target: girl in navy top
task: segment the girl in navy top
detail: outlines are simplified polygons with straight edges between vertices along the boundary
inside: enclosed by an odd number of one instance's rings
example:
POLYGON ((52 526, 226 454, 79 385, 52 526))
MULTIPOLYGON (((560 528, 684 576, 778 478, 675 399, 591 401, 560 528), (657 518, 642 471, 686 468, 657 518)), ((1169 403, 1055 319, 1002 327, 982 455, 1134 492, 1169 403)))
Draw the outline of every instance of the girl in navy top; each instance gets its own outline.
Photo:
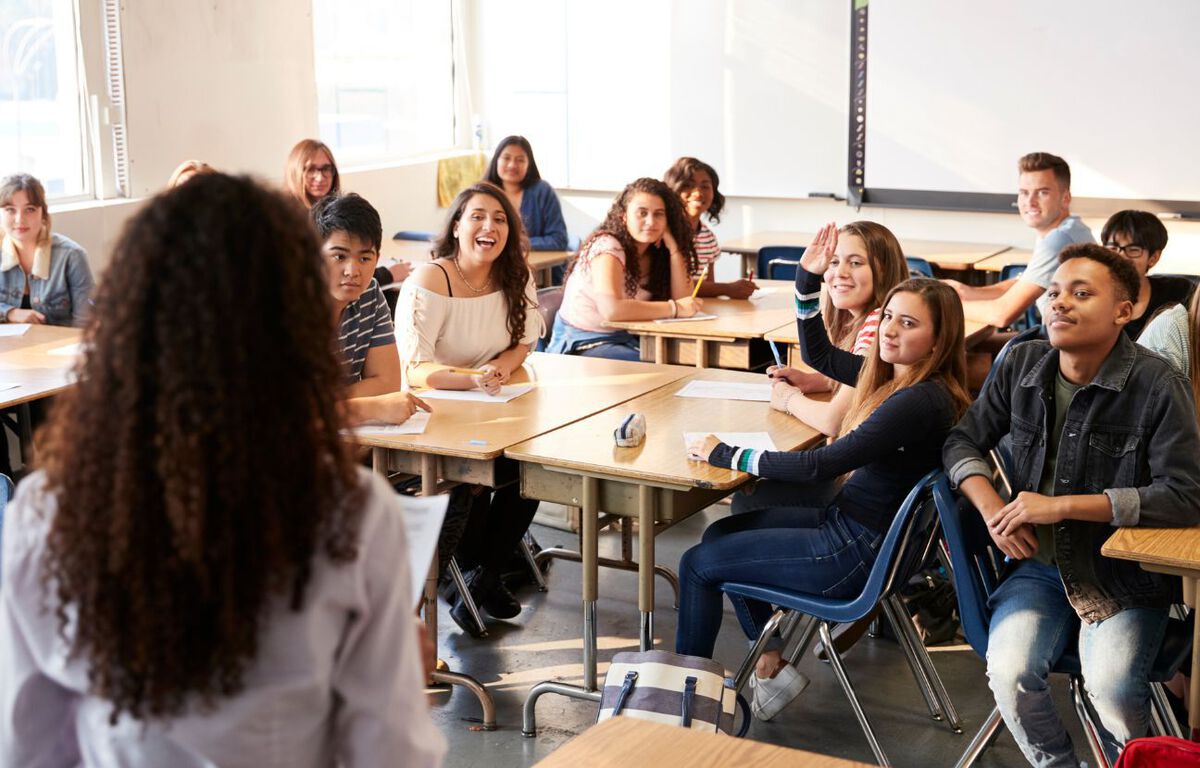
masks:
POLYGON ((502 188, 513 206, 519 210, 531 250, 566 250, 568 246, 567 230, 559 201, 551 185, 541 178, 529 141, 523 136, 513 135, 505 138, 499 143, 484 176, 484 180, 502 188))
MULTIPOLYGON (((717 521, 706 530, 701 543, 684 554, 680 566, 680 611, 676 644, 679 653, 711 656, 722 615, 720 584, 727 581, 745 581, 834 597, 852 597, 862 590, 890 521, 907 493, 924 474, 940 465, 943 439, 970 402, 966 387, 963 314, 960 301, 952 289, 933 279, 916 278, 897 285, 886 297, 879 335, 865 359, 830 345, 818 308, 818 292, 800 291, 804 272, 798 273, 797 299, 802 337, 820 371, 856 388, 855 398, 837 439, 822 448, 800 451, 758 451, 726 445, 712 435, 688 448, 690 454, 716 466, 739 469, 757 476, 799 483, 826 481, 849 475, 830 503, 797 497, 788 505, 761 509, 717 521)), ((802 690, 807 681, 782 660, 777 645, 763 654, 753 681, 755 715, 769 720, 802 690)), ((773 611, 770 605, 756 601, 731 599, 746 636, 756 638, 773 611)), ((826 228, 815 244, 826 261, 832 254, 837 230, 826 228)))

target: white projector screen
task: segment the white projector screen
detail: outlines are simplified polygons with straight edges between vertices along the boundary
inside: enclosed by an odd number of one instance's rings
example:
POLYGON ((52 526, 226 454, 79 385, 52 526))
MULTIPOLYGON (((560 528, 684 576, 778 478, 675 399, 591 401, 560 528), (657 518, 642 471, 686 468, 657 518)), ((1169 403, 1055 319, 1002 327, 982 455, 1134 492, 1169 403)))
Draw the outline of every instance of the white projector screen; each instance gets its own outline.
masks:
POLYGON ((1029 151, 1047 151, 1066 157, 1071 167, 1074 197, 1150 201, 1200 201, 1200 57, 1196 57, 1200 4, 1191 0, 1161 0, 1137 4, 1122 0, 1011 0, 983 3, 954 0, 869 0, 865 186, 870 189, 1013 195, 1016 183, 1016 159, 1029 151))

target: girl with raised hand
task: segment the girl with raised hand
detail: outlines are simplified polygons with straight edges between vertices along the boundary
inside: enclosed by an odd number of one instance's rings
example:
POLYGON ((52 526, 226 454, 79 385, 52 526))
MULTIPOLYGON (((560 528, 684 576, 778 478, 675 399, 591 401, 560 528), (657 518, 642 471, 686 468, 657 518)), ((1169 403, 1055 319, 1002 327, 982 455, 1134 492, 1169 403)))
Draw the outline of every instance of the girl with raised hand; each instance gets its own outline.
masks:
POLYGON ((82 326, 89 315, 94 282, 84 249, 72 240, 52 230, 44 188, 38 179, 28 174, 15 174, 0 181, 0 290, 0 322, 82 326))
MULTIPOLYGON (((721 582, 748 581, 832 597, 849 598, 861 592, 886 532, 905 495, 922 476, 940 465, 944 438, 970 403, 966 387, 963 312, 956 292, 935 280, 920 278, 902 282, 886 295, 877 340, 864 358, 831 346, 816 310, 815 297, 802 300, 806 316, 804 331, 811 345, 837 361, 830 366, 842 383, 856 385, 854 400, 835 441, 821 448, 798 451, 759 451, 726 445, 712 435, 688 447, 689 455, 717 466, 738 469, 758 477, 795 484, 819 483, 850 474, 833 499, 814 501, 794 494, 788 501, 714 522, 705 532, 701 543, 687 551, 680 562, 680 607, 676 646, 679 653, 711 656, 722 617, 721 582)), ((777 642, 761 658, 752 682, 755 716, 768 721, 802 690, 808 681, 782 660, 777 642)), ((756 638, 774 609, 766 603, 736 598, 732 601, 746 637, 756 638)))
POLYGON ((513 135, 504 138, 497 146, 484 175, 483 180, 503 189, 513 207, 519 211, 524 230, 532 250, 562 251, 568 249, 568 235, 561 206, 553 188, 541 176, 529 141, 523 136, 513 135))
POLYGON ((716 236, 703 220, 705 215, 714 223, 719 222, 719 216, 724 207, 725 199, 719 190, 719 178, 713 167, 693 157, 681 157, 669 168, 664 176, 664 181, 680 198, 694 233, 693 239, 697 260, 697 266, 704 278, 697 295, 704 297, 728 296, 737 299, 747 299, 757 287, 752 279, 741 279, 728 283, 719 283, 715 281, 713 264, 721 252, 716 236))
MULTIPOLYGON (((802 325, 802 316, 823 318, 825 332, 835 347, 861 356, 867 353, 876 336, 884 298, 891 289, 910 276, 900 243, 886 227, 870 221, 857 221, 845 225, 839 230, 833 222, 823 226, 801 258, 796 277, 798 324, 802 325), (822 280, 829 289, 821 307, 819 302, 822 280), (801 295, 808 296, 806 315, 800 315, 801 295)), ((803 372, 793 368, 772 366, 767 373, 773 380, 771 406, 790 414, 830 437, 836 434, 854 398, 853 385, 837 386, 839 378, 826 368, 827 358, 811 358, 803 343, 804 333, 801 328, 802 358, 818 372, 803 372), (809 398, 805 395, 834 389, 834 395, 827 401, 809 398)))
MULTIPOLYGON (((394 319, 402 363, 408 386, 455 390, 477 389, 493 395, 521 367, 543 327, 537 307, 536 289, 521 247, 521 219, 502 189, 483 181, 461 192, 454 202, 440 237, 435 241, 433 262, 421 265, 404 284, 394 319)), ((455 487, 438 549, 443 567, 453 553, 468 574, 468 584, 476 603, 495 618, 514 618, 522 608, 499 577, 533 517, 539 502, 521 498, 515 481, 497 490, 464 484, 455 487)), ((474 634, 476 629, 460 596, 443 590, 452 597, 451 617, 465 630, 474 634)))
POLYGON ((678 196, 663 182, 650 178, 641 178, 626 186, 615 199, 605 219, 581 246, 579 254, 568 269, 562 303, 556 317, 549 352, 638 361, 639 345, 637 337, 623 330, 615 330, 605 325, 610 322, 652 320, 662 318, 691 317, 701 310, 703 302, 692 296, 697 269, 691 229, 678 196))
POLYGON ((0 765, 245 766, 375 766, 403 757, 406 765, 437 766, 446 747, 427 710, 401 499, 380 477, 358 467, 344 437, 338 396, 343 384, 315 231, 293 202, 246 179, 203 174, 150 200, 126 225, 98 295, 75 385, 61 396, 38 440, 41 467, 23 481, 6 512, 0 585, 0 765))

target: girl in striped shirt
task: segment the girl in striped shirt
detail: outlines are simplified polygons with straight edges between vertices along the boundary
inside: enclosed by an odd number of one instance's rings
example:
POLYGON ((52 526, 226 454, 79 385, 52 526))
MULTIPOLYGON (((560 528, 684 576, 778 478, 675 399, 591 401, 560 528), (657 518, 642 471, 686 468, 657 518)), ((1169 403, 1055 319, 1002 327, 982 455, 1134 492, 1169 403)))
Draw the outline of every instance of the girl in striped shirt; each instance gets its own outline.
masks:
POLYGON ((747 299, 757 287, 752 279, 742 279, 727 283, 715 282, 713 262, 721 253, 715 234, 701 219, 705 213, 713 223, 719 222, 719 216, 726 200, 719 190, 719 177, 711 166, 693 157, 681 157, 669 168, 664 177, 664 181, 681 199, 694 233, 693 241, 697 258, 697 277, 702 272, 706 275, 697 295, 703 297, 727 296, 737 299, 747 299))
MULTIPOLYGON (((887 228, 872 221, 850 222, 839 230, 834 224, 825 225, 806 250, 797 271, 797 287, 808 280, 815 296, 819 295, 822 279, 828 288, 821 311, 829 339, 837 348, 864 356, 875 341, 884 297, 894 287, 910 277, 901 245, 887 228)), ((801 348, 804 362, 822 372, 804 372, 790 367, 771 367, 767 374, 773 379, 772 408, 792 415, 829 436, 836 434, 854 398, 854 386, 839 386, 801 348), (827 401, 808 398, 807 394, 831 391, 835 394, 827 401)))

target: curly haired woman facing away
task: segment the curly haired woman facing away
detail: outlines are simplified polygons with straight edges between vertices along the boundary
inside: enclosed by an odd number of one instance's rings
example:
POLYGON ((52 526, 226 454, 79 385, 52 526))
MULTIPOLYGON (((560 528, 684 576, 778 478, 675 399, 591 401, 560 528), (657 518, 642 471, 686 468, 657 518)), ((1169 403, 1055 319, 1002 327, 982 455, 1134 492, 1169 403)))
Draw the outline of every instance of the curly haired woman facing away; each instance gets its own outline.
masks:
POLYGON ((379 479, 357 467, 339 434, 341 373, 315 233, 298 206, 248 180, 204 174, 151 200, 125 227, 98 295, 75 387, 63 395, 39 437, 41 467, 23 482, 7 512, 0 584, 0 764, 7 766, 380 766, 404 754, 406 765, 436 766, 445 747, 425 708, 399 498, 379 479))

